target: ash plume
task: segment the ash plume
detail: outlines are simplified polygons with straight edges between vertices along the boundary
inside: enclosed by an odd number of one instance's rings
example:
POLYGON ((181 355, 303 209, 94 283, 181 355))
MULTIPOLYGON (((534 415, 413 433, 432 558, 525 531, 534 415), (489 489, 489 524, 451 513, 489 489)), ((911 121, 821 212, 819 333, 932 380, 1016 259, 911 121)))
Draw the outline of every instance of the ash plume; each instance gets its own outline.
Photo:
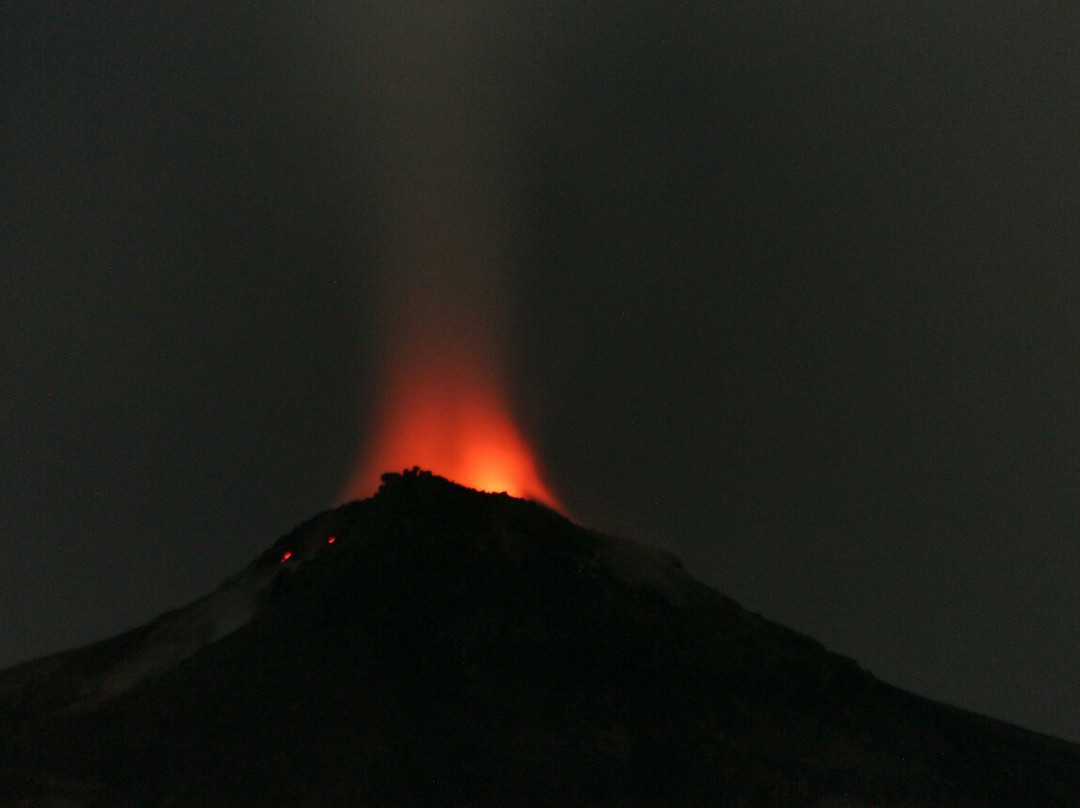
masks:
POLYGON ((365 61, 374 157, 372 164, 378 221, 377 266, 381 312, 376 343, 379 354, 374 421, 344 499, 372 493, 385 469, 427 465, 470 485, 493 486, 556 504, 513 417, 506 376, 508 286, 513 262, 515 209, 519 195, 513 155, 516 128, 522 124, 512 111, 527 106, 533 83, 517 56, 527 35, 532 42, 538 35, 515 6, 476 0, 450 6, 414 2, 370 9, 362 20, 345 12, 334 18, 358 34, 355 46, 365 61))

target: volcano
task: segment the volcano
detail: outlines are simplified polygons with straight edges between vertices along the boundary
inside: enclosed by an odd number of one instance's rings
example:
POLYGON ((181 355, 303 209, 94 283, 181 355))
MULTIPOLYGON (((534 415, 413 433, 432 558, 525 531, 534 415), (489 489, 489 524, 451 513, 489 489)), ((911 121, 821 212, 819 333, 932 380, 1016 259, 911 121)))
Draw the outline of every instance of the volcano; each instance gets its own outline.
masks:
POLYGON ((688 576, 676 558, 645 545, 589 531, 538 503, 472 490, 416 470, 386 476, 376 496, 323 513, 282 538, 213 594, 115 638, 17 666, 0 674, 0 806, 143 808, 429 806, 1067 806, 1080 805, 1080 747, 899 691, 807 637, 763 619, 688 576))

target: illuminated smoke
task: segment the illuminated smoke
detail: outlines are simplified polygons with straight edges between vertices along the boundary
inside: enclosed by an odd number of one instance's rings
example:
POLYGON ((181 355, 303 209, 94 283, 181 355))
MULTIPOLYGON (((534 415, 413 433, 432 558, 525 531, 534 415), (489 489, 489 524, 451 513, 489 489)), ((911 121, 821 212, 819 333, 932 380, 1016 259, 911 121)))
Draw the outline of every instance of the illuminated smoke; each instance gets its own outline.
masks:
POLYGON ((371 62, 374 131, 380 215, 379 274, 383 280, 379 383, 373 428, 361 448, 361 458, 343 496, 353 498, 374 493, 381 473, 419 466, 471 487, 536 499, 557 507, 557 501, 542 480, 534 454, 515 424, 507 394, 504 353, 509 255, 516 184, 508 145, 513 139, 511 116, 506 113, 505 65, 515 51, 513 10, 505 3, 475 1, 448 8, 408 1, 374 12, 363 48, 371 62))

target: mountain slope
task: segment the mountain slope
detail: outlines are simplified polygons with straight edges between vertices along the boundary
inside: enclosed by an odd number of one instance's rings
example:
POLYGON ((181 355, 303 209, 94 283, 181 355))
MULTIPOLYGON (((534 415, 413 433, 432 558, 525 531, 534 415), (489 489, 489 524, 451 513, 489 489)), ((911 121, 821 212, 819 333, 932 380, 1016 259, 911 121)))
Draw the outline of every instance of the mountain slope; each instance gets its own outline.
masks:
POLYGON ((903 693, 811 640, 752 614, 686 575, 675 558, 638 544, 584 530, 540 505, 465 489, 422 472, 387 476, 378 496, 322 514, 291 533, 210 596, 117 638, 0 673, 0 806, 574 806, 1074 806, 1080 803, 1080 747, 903 693))

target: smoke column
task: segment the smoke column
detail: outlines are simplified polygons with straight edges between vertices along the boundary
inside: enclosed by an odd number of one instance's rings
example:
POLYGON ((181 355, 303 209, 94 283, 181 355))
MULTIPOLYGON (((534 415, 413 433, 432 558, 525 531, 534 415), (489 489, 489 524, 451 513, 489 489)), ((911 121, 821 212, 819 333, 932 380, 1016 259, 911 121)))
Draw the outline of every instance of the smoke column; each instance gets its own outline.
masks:
POLYGON ((408 1, 375 12, 364 46, 372 60, 372 73, 380 219, 379 273, 383 280, 381 365, 373 430, 361 449, 361 459, 343 495, 348 499, 368 495, 378 487, 380 473, 419 465, 467 485, 558 504, 540 476, 533 453, 513 422, 505 385, 506 284, 516 195, 510 146, 513 126, 506 111, 506 66, 515 48, 513 8, 482 0, 451 7, 408 1))

